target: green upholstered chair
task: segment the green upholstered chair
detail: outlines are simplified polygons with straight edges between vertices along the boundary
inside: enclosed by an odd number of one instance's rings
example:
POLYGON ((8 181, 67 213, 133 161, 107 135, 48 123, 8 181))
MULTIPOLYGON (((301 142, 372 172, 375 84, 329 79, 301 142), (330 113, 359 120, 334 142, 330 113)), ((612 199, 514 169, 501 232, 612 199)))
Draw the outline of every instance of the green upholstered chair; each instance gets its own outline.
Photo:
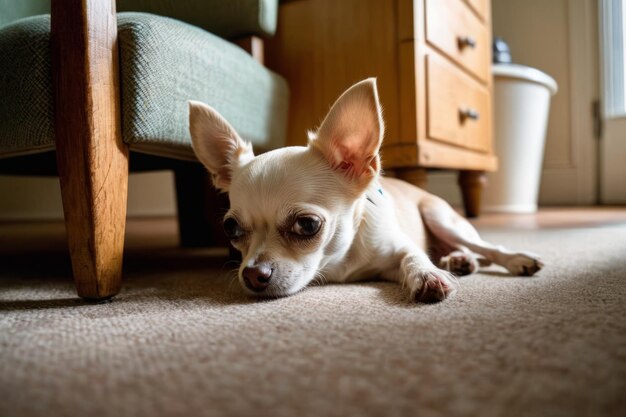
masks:
POLYGON ((285 140, 288 92, 285 81, 262 65, 262 37, 271 36, 276 26, 277 0, 118 0, 51 0, 0 0, 0 174, 59 175, 72 266, 78 294, 86 298, 100 299, 115 295, 120 288, 129 170, 173 169, 175 173, 182 245, 190 246, 215 244, 217 232, 211 215, 222 202, 210 187, 206 172, 194 157, 189 136, 187 99, 203 101, 218 109, 257 148, 268 150, 281 146, 285 140))

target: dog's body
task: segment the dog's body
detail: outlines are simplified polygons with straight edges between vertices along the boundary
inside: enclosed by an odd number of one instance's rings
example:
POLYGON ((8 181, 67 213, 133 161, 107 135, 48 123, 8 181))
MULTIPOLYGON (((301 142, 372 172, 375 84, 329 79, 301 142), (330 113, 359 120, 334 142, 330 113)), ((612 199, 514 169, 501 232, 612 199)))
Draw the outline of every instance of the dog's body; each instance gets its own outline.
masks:
POLYGON ((400 283, 408 288, 413 299, 426 302, 443 300, 457 289, 456 275, 465 275, 476 271, 479 265, 493 262, 504 266, 514 275, 531 275, 543 266, 535 255, 509 251, 483 242, 473 227, 441 199, 402 181, 381 177, 379 153, 384 128, 374 80, 370 79, 355 85, 339 98, 317 132, 311 135, 309 146, 283 148, 255 157, 251 148, 216 111, 200 103, 190 102, 190 126, 195 152, 212 174, 216 187, 229 192, 231 208, 225 217, 225 229, 235 247, 242 252, 243 259, 239 274, 240 283, 252 293, 268 296, 282 296, 297 292, 316 279, 328 282, 345 282, 376 277, 400 283))

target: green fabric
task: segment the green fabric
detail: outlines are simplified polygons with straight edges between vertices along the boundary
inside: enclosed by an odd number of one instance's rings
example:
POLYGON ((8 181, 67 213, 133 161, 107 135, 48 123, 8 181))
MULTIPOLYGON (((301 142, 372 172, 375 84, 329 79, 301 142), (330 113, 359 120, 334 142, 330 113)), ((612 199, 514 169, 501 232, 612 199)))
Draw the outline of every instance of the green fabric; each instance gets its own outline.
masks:
POLYGON ((182 157, 189 155, 188 108, 187 100, 191 99, 207 103, 214 107, 236 128, 243 138, 267 149, 282 146, 285 140, 288 94, 287 86, 284 80, 255 61, 242 49, 220 38, 195 27, 167 18, 141 13, 120 13, 118 17, 122 89, 122 106, 124 138, 133 148, 151 153, 162 154, 165 146, 167 154, 175 153, 182 157))
MULTIPOLYGON (((146 12, 173 18, 195 25, 223 37, 231 38, 249 35, 271 36, 276 31, 277 9, 277 0, 117 0, 116 5, 118 12, 146 12)), ((0 0, 0 27, 19 19, 40 14, 50 13, 50 0, 0 0)))
MULTIPOLYGON (((285 143, 288 91, 284 80, 253 60, 247 53, 235 45, 196 27, 167 18, 142 13, 119 13, 118 18, 121 82, 123 138, 134 151, 195 160, 190 144, 187 100, 199 100, 212 105, 228 119, 244 138, 265 149, 279 147, 285 143)), ((53 106, 51 80, 49 34, 50 20, 48 16, 36 16, 21 20, 0 29, 0 153, 1 157, 54 149, 53 106)))
POLYGON ((145 12, 173 18, 192 24, 225 38, 232 38, 250 35, 270 36, 274 34, 276 27, 278 4, 277 0, 117 0, 117 12, 145 12))
POLYGON ((50 16, 37 16, 17 21, 0 29, 0 157, 4 154, 44 151, 54 148, 53 99, 51 76, 49 38, 50 26, 50 16))
POLYGON ((50 4, 51 0, 0 0, 0 28, 16 20, 26 17, 28 17, 40 14, 50 14, 50 4))

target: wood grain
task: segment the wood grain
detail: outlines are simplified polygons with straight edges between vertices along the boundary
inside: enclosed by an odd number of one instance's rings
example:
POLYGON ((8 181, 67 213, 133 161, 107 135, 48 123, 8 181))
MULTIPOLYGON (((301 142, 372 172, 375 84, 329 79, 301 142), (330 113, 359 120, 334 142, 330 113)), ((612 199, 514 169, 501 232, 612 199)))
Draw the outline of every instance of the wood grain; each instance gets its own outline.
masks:
POLYGON ((381 151, 381 157, 382 165, 385 170, 390 172, 397 168, 404 168, 417 167, 419 163, 418 150, 417 142, 412 144, 399 144, 384 146, 381 151))
POLYGON ((461 0, 426 0, 426 40, 455 62, 486 84, 490 74, 491 44, 489 39, 488 30, 485 26, 470 10, 461 0), (460 40, 466 37, 471 37, 475 42, 475 46, 464 45, 460 40))
POLYGON ((495 171, 498 166, 498 159, 492 154, 473 151, 439 141, 425 139, 416 144, 401 144, 388 146, 383 148, 382 157, 383 165, 386 171, 391 172, 400 168, 420 167, 435 168, 455 170, 463 169, 468 170, 474 170, 495 171))
POLYGON ((122 142, 120 126, 117 33, 115 0, 52 0, 51 34, 57 162, 72 266, 78 294, 83 298, 100 299, 113 296, 120 291, 127 197, 128 169, 128 147, 122 142))
POLYGON ((424 71, 424 66, 418 64, 421 60, 421 51, 418 43, 411 40, 398 43, 399 58, 398 77, 401 87, 398 92, 400 124, 399 137, 395 140, 388 140, 387 134, 382 145, 386 146, 400 144, 416 144, 419 138, 425 136, 425 119, 426 113, 423 111, 417 111, 424 108, 424 101, 425 93, 418 88, 425 76, 424 71))
POLYGON ((490 17, 490 13, 489 0, 465 0, 470 6, 477 16, 484 21, 488 21, 490 17))
POLYGON ((485 86, 481 85, 471 78, 436 54, 430 54, 427 58, 428 133, 428 137, 452 143, 469 149, 488 152, 490 148, 490 127, 491 121, 489 92, 485 86), (476 120, 462 116, 462 112, 471 111, 478 115, 476 120))
POLYGON ((481 201, 482 191, 485 187, 487 183, 487 178, 484 171, 471 171, 460 171, 458 179, 462 194, 465 213, 466 217, 473 218, 480 216, 481 206, 481 201))
POLYGON ((266 65, 287 79, 290 89, 290 98, 288 136, 288 145, 304 145, 307 141, 306 131, 317 127, 339 95, 351 85, 368 77, 376 77, 386 125, 386 141, 391 142, 397 141, 399 136, 399 115, 397 55, 397 33, 395 0, 298 0, 280 4, 277 32, 274 37, 266 40, 266 65))
POLYGON ((492 171, 496 170, 498 166, 498 160, 492 153, 476 152, 471 150, 429 139, 425 139, 419 143, 418 164, 423 167, 442 168, 457 170, 462 169, 492 171))
POLYGON ((481 152, 474 152, 463 148, 438 141, 424 139, 418 143, 407 145, 403 144, 384 147, 382 154, 383 165, 386 171, 392 172, 397 169, 404 168, 418 167, 431 168, 439 168, 455 170, 461 169, 491 171, 495 171, 498 167, 498 160, 494 155, 481 152))

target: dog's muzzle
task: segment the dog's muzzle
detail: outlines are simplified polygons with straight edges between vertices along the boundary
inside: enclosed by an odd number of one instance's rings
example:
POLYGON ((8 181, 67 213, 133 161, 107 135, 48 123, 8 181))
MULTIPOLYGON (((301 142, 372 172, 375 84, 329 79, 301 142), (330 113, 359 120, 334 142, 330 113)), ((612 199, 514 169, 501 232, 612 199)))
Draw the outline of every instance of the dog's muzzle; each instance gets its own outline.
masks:
POLYGON ((253 267, 246 267, 242 272, 243 280, 247 288, 255 292, 261 292, 265 290, 270 284, 273 269, 267 266, 255 266, 253 267))

